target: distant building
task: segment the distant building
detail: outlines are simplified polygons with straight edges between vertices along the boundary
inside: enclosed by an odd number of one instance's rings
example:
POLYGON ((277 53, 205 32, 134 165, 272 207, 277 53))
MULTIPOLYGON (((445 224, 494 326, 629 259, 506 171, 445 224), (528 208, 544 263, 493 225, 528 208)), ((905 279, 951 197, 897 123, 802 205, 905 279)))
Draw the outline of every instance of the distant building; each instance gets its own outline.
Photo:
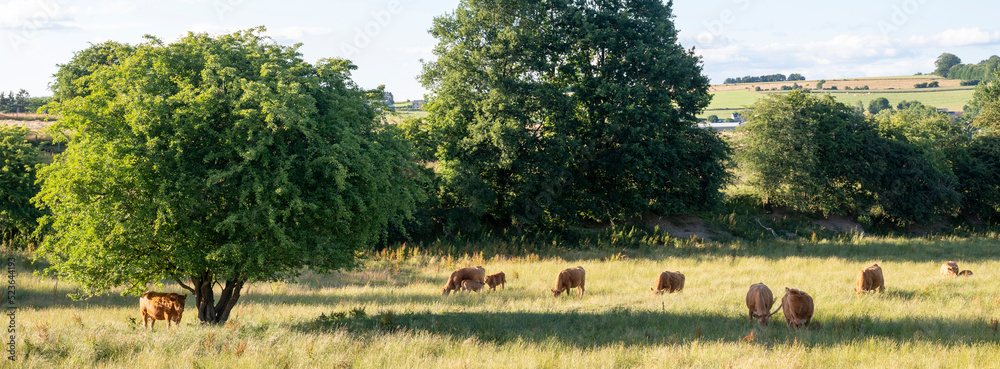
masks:
POLYGON ((425 100, 414 100, 412 103, 412 108, 415 109, 422 109, 426 102, 425 100))
POLYGON ((734 112, 731 117, 734 122, 739 123, 743 123, 744 121, 740 113, 736 112, 734 112))

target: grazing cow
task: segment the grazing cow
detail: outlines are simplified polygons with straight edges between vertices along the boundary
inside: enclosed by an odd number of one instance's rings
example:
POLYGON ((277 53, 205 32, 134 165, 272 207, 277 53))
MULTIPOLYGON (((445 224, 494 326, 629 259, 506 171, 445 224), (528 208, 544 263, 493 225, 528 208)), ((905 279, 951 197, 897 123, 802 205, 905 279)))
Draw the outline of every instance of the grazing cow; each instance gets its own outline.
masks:
POLYGON ((452 291, 457 291, 462 288, 462 283, 466 280, 473 280, 483 284, 485 283, 485 270, 481 265, 476 267, 468 267, 455 270, 450 276, 446 285, 442 290, 442 295, 447 296, 452 291))
POLYGON ((173 323, 179 325, 184 309, 187 296, 174 293, 162 293, 149 291, 140 296, 140 308, 144 323, 144 327, 148 326, 152 330, 156 320, 167 320, 168 328, 173 323))
POLYGON ((683 289, 685 280, 685 276, 678 271, 673 272, 665 271, 660 274, 655 287, 650 289, 653 294, 659 294, 665 291, 668 293, 672 293, 683 289))
POLYGON ((948 261, 941 266, 940 271, 941 276, 957 276, 959 272, 959 268, 956 262, 952 261, 948 261))
POLYGON ((796 289, 791 289, 786 287, 786 293, 782 300, 782 310, 788 325, 797 329, 804 327, 808 327, 814 312, 814 306, 813 299, 806 292, 796 289))
POLYGON ((857 278, 857 285, 855 289, 857 294, 864 292, 871 292, 877 289, 880 293, 884 292, 884 281, 881 268, 876 264, 872 265, 860 271, 857 278))
POLYGON ((462 282, 462 291, 475 292, 480 292, 484 286, 481 282, 469 279, 462 282))
POLYGON ((973 274, 974 273, 970 270, 963 270, 957 274, 960 276, 972 276, 973 274))
POLYGON ((750 286, 746 298, 746 302, 749 312, 750 320, 757 319, 759 324, 766 327, 769 323, 769 318, 779 310, 781 306, 773 312, 769 312, 773 305, 774 299, 772 292, 767 286, 762 283, 758 283, 750 286))
POLYGON ((486 285, 488 285, 491 290, 495 291, 495 287, 499 285, 503 290, 506 282, 504 272, 501 271, 495 274, 487 276, 485 280, 486 285))
POLYGON ((557 280, 556 289, 550 291, 554 294, 554 297, 558 297, 563 291, 567 291, 572 288, 578 288, 580 298, 584 293, 585 287, 585 270, 579 265, 578 267, 565 269, 559 273, 557 280))

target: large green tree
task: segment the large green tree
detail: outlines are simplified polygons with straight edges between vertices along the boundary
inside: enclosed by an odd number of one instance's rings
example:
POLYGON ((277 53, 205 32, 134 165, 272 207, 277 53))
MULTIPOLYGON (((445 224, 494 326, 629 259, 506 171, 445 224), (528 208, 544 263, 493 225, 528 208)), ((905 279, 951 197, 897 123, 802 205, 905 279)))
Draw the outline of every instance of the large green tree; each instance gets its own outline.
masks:
POLYGON ((679 44, 671 13, 672 4, 655 0, 621 1, 599 0, 463 0, 454 12, 435 19, 431 32, 439 41, 434 51, 439 59, 426 64, 421 79, 430 92, 427 136, 436 139, 437 172, 443 180, 443 200, 500 224, 533 225, 563 225, 584 218, 615 221, 650 211, 669 213, 716 204, 727 176, 722 163, 729 150, 716 134, 696 127, 697 115, 710 101, 708 78, 702 75, 699 58, 679 44))
POLYGON ((382 235, 387 225, 410 213, 415 203, 415 184, 406 174, 413 170, 406 143, 380 119, 382 91, 362 91, 349 79, 353 66, 349 61, 325 59, 313 64, 304 62, 295 47, 280 46, 262 35, 263 28, 213 37, 205 34, 189 34, 171 45, 152 38, 138 45, 100 44, 78 53, 69 63, 61 66, 54 85, 60 119, 53 128, 70 133, 69 148, 39 174, 43 185, 36 201, 53 213, 42 221, 50 230, 37 254, 52 261, 51 272, 80 285, 84 294, 102 293, 119 286, 129 293, 140 293, 151 283, 172 279, 194 294, 200 322, 225 323, 245 283, 288 278, 308 269, 329 271, 354 265, 359 251, 382 235), (216 301, 215 285, 222 287, 216 301))
POLYGON ((959 196, 955 189, 954 178, 938 170, 928 158, 937 156, 922 152, 915 143, 931 147, 938 136, 921 136, 933 127, 904 129, 887 122, 885 130, 894 133, 896 137, 885 137, 874 123, 860 112, 834 100, 831 96, 818 97, 797 91, 782 96, 770 96, 750 106, 745 114, 751 120, 739 130, 739 161, 749 174, 749 184, 761 194, 765 202, 801 211, 857 215, 900 225, 934 220, 939 214, 953 212, 958 207, 959 196))
POLYGON ((971 108, 974 112, 978 113, 974 119, 974 124, 985 130, 995 132, 1000 132, 1000 69, 997 69, 992 72, 992 81, 987 83, 981 83, 977 85, 974 92, 973 99, 970 103, 971 108))
POLYGON ((36 180, 36 166, 39 162, 39 151, 25 140, 29 132, 26 128, 0 125, 0 240, 5 243, 9 243, 13 241, 23 240, 33 232, 37 225, 37 219, 43 214, 31 202, 31 198, 35 196, 39 190, 36 180))
POLYGON ((961 64, 961 59, 953 54, 947 53, 943 53, 935 60, 935 70, 934 74, 947 78, 950 70, 953 66, 961 64))

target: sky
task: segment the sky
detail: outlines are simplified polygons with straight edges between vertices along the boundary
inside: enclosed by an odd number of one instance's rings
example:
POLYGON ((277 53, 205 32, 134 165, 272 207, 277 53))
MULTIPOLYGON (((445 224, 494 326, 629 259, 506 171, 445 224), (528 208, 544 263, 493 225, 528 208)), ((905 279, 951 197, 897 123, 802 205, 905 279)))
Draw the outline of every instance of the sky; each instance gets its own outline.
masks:
MULTIPOLYGON (((147 33, 169 43, 191 32, 227 33, 264 25, 275 42, 288 46, 299 43, 304 60, 312 62, 322 58, 337 57, 350 59, 359 67, 352 77, 363 89, 385 85, 397 101, 422 99, 427 92, 418 81, 422 60, 434 60, 435 39, 427 32, 435 18, 454 11, 460 0, 286 1, 241 0, 0 0, 0 91, 25 89, 33 96, 51 96, 48 86, 58 66, 91 44, 112 40, 131 44, 140 43, 147 33)), ((830 1, 788 0, 677 0, 672 7, 680 43, 702 57, 703 71, 715 84, 727 78, 755 75, 800 73, 809 79, 826 79, 909 75, 933 72, 935 59, 943 52, 955 54, 965 63, 976 63, 1000 52, 1000 23, 993 18, 1000 13, 1000 2, 973 0, 844 0, 830 1)))

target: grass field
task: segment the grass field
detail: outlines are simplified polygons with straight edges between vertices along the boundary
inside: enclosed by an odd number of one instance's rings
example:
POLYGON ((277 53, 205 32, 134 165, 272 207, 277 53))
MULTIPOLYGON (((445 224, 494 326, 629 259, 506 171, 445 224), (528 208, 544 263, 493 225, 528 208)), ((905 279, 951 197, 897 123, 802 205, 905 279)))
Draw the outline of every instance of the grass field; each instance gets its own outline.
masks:
MULTIPOLYGON (((912 78, 927 76, 914 76, 910 77, 893 77, 908 81, 906 87, 892 87, 888 89, 856 90, 845 91, 842 87, 838 90, 813 91, 813 93, 824 93, 835 97, 839 101, 851 106, 860 101, 866 106, 874 99, 881 97, 887 98, 893 106, 904 100, 913 101, 919 101, 927 105, 939 108, 945 108, 951 111, 962 111, 964 107, 973 97, 974 87, 950 86, 955 83, 944 84, 939 88, 932 88, 916 89, 912 88, 912 78)), ((749 91, 745 86, 741 89, 718 89, 713 92, 713 99, 710 105, 699 117, 704 118, 713 114, 723 118, 728 118, 733 112, 737 112, 772 93, 783 93, 788 91, 777 91, 757 92, 749 91)), ((884 79, 853 79, 851 84, 861 84, 886 87, 903 85, 884 79)), ((741 86, 750 84, 742 84, 729 86, 741 86)), ((825 86, 831 86, 829 80, 825 86)), ((799 85, 805 85, 801 80, 799 85)))
MULTIPOLYGON (((361 271, 320 275, 308 273, 294 282, 252 284, 225 327, 197 326, 192 297, 181 326, 169 331, 160 321, 155 332, 143 330, 136 297, 105 296, 86 301, 71 301, 64 296, 72 287, 32 275, 24 252, 7 253, 17 259, 17 361, 4 360, 0 367, 37 368, 62 367, 239 367, 243 368, 304 367, 380 368, 391 367, 584 368, 665 367, 871 367, 990 367, 1000 362, 1000 341, 995 320, 1000 318, 998 287, 1000 248, 996 233, 979 238, 894 239, 847 237, 840 241, 793 241, 723 244, 688 242, 630 250, 567 252, 557 257, 521 256, 484 258, 480 255, 442 256, 411 249, 373 255, 361 271), (787 328, 779 311, 766 329, 750 323, 744 301, 747 288, 758 281, 769 285, 779 300, 785 286, 810 292, 816 304, 815 326, 798 332, 787 328), (451 269, 482 264, 489 274, 503 269, 509 281, 504 291, 443 297, 439 293, 451 269), (588 271, 585 296, 554 299, 549 291, 559 270, 580 264, 588 271), (883 268, 887 290, 885 294, 857 295, 852 290, 857 271, 875 261, 883 268), (655 277, 662 270, 679 270, 687 276, 683 293, 659 296, 648 293, 655 277), (937 267, 947 259, 975 272, 972 278, 940 278, 937 267)), ((183 291, 169 284, 160 290, 183 291)))

